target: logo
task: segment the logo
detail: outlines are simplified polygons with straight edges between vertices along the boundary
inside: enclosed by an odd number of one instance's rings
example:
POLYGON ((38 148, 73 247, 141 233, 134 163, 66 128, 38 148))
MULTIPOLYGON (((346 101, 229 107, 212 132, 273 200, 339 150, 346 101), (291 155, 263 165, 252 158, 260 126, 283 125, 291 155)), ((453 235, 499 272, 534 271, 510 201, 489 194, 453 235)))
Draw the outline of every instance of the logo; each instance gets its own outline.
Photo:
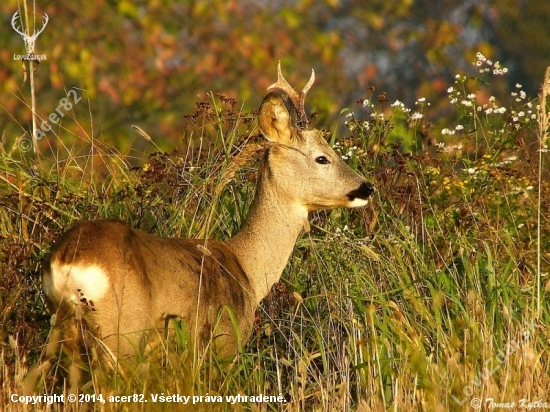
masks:
POLYGON ((49 21, 49 17, 45 12, 44 16, 44 20, 42 28, 38 31, 34 30, 32 35, 28 35, 28 29, 23 32, 16 24, 17 19, 20 18, 18 10, 13 16, 11 23, 14 30, 19 34, 20 34, 25 44, 27 55, 14 55, 14 60, 43 60, 47 59, 45 55, 38 56, 33 54, 34 50, 36 39, 45 28, 49 21))

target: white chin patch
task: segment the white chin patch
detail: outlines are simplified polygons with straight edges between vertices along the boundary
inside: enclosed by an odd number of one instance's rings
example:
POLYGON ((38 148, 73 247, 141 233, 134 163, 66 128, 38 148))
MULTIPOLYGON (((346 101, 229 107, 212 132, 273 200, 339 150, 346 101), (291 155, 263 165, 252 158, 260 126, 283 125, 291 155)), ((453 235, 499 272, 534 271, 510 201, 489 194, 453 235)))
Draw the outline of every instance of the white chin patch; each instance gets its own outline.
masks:
POLYGON ((89 301, 99 301, 106 295, 109 285, 109 280, 107 274, 99 267, 95 265, 80 266, 78 265, 60 265, 54 262, 51 264, 51 275, 44 287, 46 293, 52 293, 60 298, 69 300, 75 303, 79 301, 81 296, 85 297, 89 301))
POLYGON ((355 199, 349 202, 347 206, 351 208, 362 207, 368 204, 369 203, 369 199, 367 199, 355 198, 355 199))

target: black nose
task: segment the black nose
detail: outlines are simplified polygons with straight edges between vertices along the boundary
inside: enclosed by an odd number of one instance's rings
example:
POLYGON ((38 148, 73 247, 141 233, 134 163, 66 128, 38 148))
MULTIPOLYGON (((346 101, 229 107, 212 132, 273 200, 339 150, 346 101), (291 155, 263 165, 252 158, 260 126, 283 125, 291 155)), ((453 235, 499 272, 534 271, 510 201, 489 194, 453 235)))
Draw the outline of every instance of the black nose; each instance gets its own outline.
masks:
POLYGON ((366 182, 363 182, 357 189, 353 190, 347 194, 347 197, 352 201, 357 198, 363 199, 367 199, 373 195, 375 190, 371 184, 366 182))

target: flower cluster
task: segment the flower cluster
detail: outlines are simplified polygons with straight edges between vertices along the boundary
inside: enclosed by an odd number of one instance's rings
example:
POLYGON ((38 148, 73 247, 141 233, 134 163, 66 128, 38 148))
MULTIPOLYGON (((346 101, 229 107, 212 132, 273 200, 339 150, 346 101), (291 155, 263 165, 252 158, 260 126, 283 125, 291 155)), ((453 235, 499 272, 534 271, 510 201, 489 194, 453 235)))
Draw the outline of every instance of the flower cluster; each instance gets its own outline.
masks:
MULTIPOLYGON (((412 109, 408 107, 402 102, 398 100, 387 106, 384 103, 388 101, 385 94, 381 94, 378 100, 383 106, 375 105, 370 98, 358 100, 357 103, 360 105, 365 117, 362 119, 356 117, 355 113, 345 109, 341 113, 347 111, 344 124, 353 135, 357 139, 363 140, 366 147, 368 141, 372 142, 376 141, 375 145, 385 144, 385 141, 392 131, 397 130, 389 139, 398 140, 403 135, 396 137, 400 133, 408 133, 408 130, 415 129, 420 127, 424 118, 423 108, 430 105, 424 97, 419 98, 415 103, 416 108, 412 109)), ((343 159, 348 160, 353 158, 353 153, 347 149, 340 152, 343 159)))
MULTIPOLYGON (((438 168, 430 167, 424 170, 425 175, 429 178, 429 184, 437 188, 437 191, 442 194, 452 194, 458 196, 472 196, 479 192, 480 188, 491 185, 490 181, 501 181, 505 180, 509 182, 510 178, 506 170, 511 167, 520 159, 516 155, 509 156, 503 159, 495 159, 494 155, 486 154, 478 161, 472 162, 463 168, 461 174, 454 174, 450 176, 442 175, 438 168)), ((534 190, 534 187, 528 178, 524 177, 520 179, 513 178, 513 184, 509 186, 507 194, 527 196, 529 192, 534 190)))
POLYGON ((477 107, 477 111, 479 112, 483 111, 486 115, 497 114, 502 114, 506 113, 507 109, 503 106, 499 106, 496 102, 496 97, 492 96, 489 98, 489 102, 477 107))
POLYGON ((395 102, 391 104, 391 107, 397 110, 399 110, 403 112, 404 113, 410 113, 411 111, 411 109, 406 107, 404 103, 398 100, 395 101, 395 102))
POLYGON ((345 226, 341 229, 338 227, 335 229, 334 234, 335 237, 346 236, 347 236, 350 231, 348 225, 343 225, 345 226))
POLYGON ((503 75, 507 73, 508 69, 504 67, 497 61, 493 63, 492 60, 487 59, 480 51, 476 55, 476 61, 472 63, 474 66, 479 67, 479 74, 489 73, 492 71, 493 75, 503 75))
MULTIPOLYGON (((461 152, 464 147, 462 144, 458 144, 447 146, 444 142, 440 142, 436 144, 436 147, 442 152, 446 153, 450 153, 461 152)), ((454 134, 456 130, 455 128, 455 131, 451 131, 448 129, 444 129, 445 133, 441 132, 444 134, 454 134)))
POLYGON ((346 120, 344 123, 348 130, 351 132, 356 131, 354 130, 359 129, 359 132, 367 132, 370 130, 371 126, 370 121, 364 121, 356 120, 354 117, 353 113, 349 112, 345 117, 351 120, 346 120))
POLYGON ((458 99, 459 95, 460 97, 460 92, 456 91, 456 93, 454 87, 450 86, 447 90, 448 95, 449 93, 450 103, 453 104, 457 103, 458 99))
POLYGON ((335 142, 333 146, 333 149, 338 153, 340 153, 342 159, 344 160, 348 160, 354 156, 356 154, 361 154, 362 152, 363 151, 356 146, 347 146, 346 144, 342 144, 339 142, 335 142))
POLYGON ((538 111, 540 108, 540 106, 533 107, 533 103, 529 101, 530 102, 525 102, 527 97, 526 93, 522 89, 522 84, 516 84, 516 90, 510 93, 515 102, 523 104, 518 110, 511 110, 510 114, 512 122, 516 124, 516 129, 521 123, 528 124, 537 120, 537 116, 534 110, 538 111))
POLYGON ((442 135, 454 135, 458 132, 460 132, 464 131, 464 126, 459 124, 460 125, 456 125, 454 129, 444 128, 441 132, 442 135))
MULTIPOLYGON (((479 88, 485 81, 483 77, 470 78, 464 75, 456 74, 454 85, 446 89, 451 104, 456 105, 461 112, 461 118, 471 125, 461 124, 451 128, 443 128, 440 133, 444 136, 451 136, 463 131, 471 126, 471 130, 481 130, 489 128, 488 133, 504 134, 506 127, 518 130, 521 125, 528 125, 537 120, 536 110, 540 107, 534 107, 532 102, 526 101, 527 95, 520 84, 516 84, 515 90, 511 92, 512 102, 509 108, 498 103, 495 96, 489 96, 488 102, 479 88), (476 80, 475 89, 471 90, 472 83, 468 79, 476 80), (483 116, 485 120, 481 122, 483 116)), ((489 73, 496 75, 504 75, 509 71, 499 63, 486 58, 483 53, 479 52, 476 55, 476 60, 473 65, 480 68, 478 72, 482 74, 489 73)))
POLYGON ((406 107, 404 103, 398 100, 391 104, 391 107, 394 108, 394 111, 399 111, 403 113, 408 115, 408 119, 412 121, 417 121, 421 120, 424 116, 422 110, 424 105, 430 106, 430 103, 426 103, 426 99, 423 97, 418 99, 415 103, 415 105, 420 106, 420 110, 413 112, 411 108, 406 107))

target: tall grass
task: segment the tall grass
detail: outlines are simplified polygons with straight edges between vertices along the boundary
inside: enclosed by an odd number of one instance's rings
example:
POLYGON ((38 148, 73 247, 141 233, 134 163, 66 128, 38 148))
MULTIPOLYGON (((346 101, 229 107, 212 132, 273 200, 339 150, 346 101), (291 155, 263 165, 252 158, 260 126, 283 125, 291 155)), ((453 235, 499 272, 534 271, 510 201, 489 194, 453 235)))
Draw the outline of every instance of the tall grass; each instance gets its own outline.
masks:
MULTIPOLYGON (((93 352, 78 390, 82 395, 101 395, 106 402, 65 403, 64 410, 240 410, 335 411, 424 410, 429 411, 468 410, 479 405, 487 410, 493 402, 547 402, 550 387, 548 278, 550 241, 548 218, 550 203, 547 164, 546 94, 530 102, 518 91, 504 112, 494 99, 478 102, 479 79, 458 76, 449 100, 457 115, 457 125, 444 124, 444 134, 434 131, 425 120, 429 107, 421 98, 412 112, 401 104, 375 103, 369 95, 356 109, 347 111, 348 137, 333 140, 336 149, 355 168, 376 185, 376 201, 365 209, 312 213, 310 232, 301 236, 282 279, 258 310, 253 337, 234 360, 222 360, 210 351, 189 353, 184 325, 174 324, 179 333, 153 351, 142 355, 132 364, 114 368, 101 362, 93 352), (192 405, 153 402, 152 394, 202 396, 202 402, 192 405), (268 402, 206 402, 237 395, 282 396, 268 402), (131 395, 131 402, 109 403, 109 396, 131 395)), ((40 403, 28 406, 12 402, 12 395, 69 394, 71 371, 62 373, 67 364, 61 349, 46 344, 52 332, 39 286, 40 265, 56 237, 76 220, 104 218, 119 218, 138 228, 165 236, 228 238, 237 232, 246 216, 254 191, 256 163, 265 149, 252 116, 237 108, 235 100, 213 95, 210 101, 198 104, 197 112, 187 117, 185 149, 171 153, 155 152, 135 168, 125 156, 98 144, 88 135, 62 153, 41 154, 50 158, 51 169, 32 175, 19 150, 4 147, 0 166, 0 238, 1 246, 0 321, 0 410, 60 410, 63 406, 40 403)), ((155 133, 138 130, 154 151, 155 133)))

